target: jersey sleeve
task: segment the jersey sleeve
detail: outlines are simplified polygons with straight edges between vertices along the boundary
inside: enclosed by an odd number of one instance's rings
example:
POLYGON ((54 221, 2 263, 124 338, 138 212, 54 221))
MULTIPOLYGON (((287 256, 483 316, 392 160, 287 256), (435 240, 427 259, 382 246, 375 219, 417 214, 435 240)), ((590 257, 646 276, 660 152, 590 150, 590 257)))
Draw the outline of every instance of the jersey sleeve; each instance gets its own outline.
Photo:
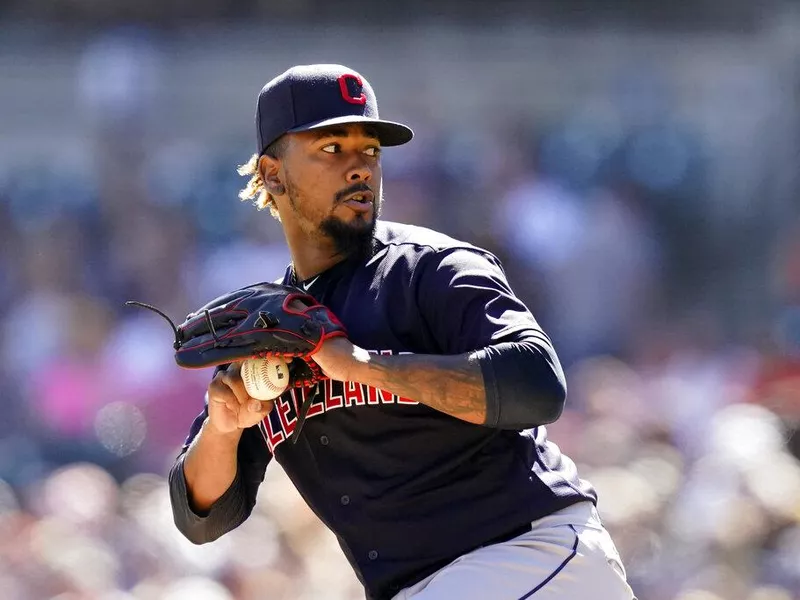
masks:
POLYGON ((523 341, 533 337, 549 344, 549 340, 531 313, 511 289, 499 261, 491 253, 469 248, 458 248, 435 252, 423 259, 418 267, 420 271, 416 291, 418 304, 426 327, 432 335, 443 354, 460 354, 503 341, 523 341))
POLYGON ((499 262, 491 255, 477 250, 459 249, 438 255, 423 272, 418 291, 419 303, 425 324, 443 354, 460 354, 474 351, 482 372, 486 393, 486 416, 484 425, 495 428, 519 430, 553 422, 559 418, 566 398, 566 383, 563 371, 551 342, 530 312, 511 290, 499 262))
POLYGON ((228 490, 203 514, 196 513, 190 505, 183 467, 187 451, 195 437, 197 436, 208 413, 206 404, 202 413, 194 420, 180 453, 169 473, 169 488, 174 521, 177 527, 186 538, 196 544, 211 542, 237 527, 249 517, 255 505, 258 489, 264 478, 267 466, 272 457, 257 426, 245 429, 240 439, 237 454, 237 475, 228 490))

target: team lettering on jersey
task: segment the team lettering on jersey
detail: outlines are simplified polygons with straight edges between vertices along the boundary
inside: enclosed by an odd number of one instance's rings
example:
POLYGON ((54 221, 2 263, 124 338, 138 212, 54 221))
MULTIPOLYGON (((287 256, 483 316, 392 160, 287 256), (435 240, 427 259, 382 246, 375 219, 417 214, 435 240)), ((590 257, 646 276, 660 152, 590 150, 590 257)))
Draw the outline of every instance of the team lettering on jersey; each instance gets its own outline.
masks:
MULTIPOLYGON (((311 419, 330 411, 343 408, 365 407, 390 404, 397 405, 419 405, 416 401, 393 394, 374 387, 350 381, 345 382, 326 379, 321 384, 321 392, 310 406, 306 418, 311 419)), ((293 388, 276 399, 274 408, 259 425, 270 452, 274 454, 275 449, 294 433, 298 409, 304 401, 307 395, 314 392, 314 388, 293 388)), ((368 350, 372 354, 391 355, 395 353, 390 350, 368 350)), ((408 354, 403 351, 396 354, 408 354)))

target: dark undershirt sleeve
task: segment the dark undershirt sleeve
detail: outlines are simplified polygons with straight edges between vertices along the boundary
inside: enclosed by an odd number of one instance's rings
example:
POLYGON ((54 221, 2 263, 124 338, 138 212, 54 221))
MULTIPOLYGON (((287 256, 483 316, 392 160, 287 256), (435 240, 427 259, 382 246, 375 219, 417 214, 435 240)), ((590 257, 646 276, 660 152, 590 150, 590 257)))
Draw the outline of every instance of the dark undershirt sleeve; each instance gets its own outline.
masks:
POLYGON ((528 309, 513 293, 498 260, 489 253, 478 249, 458 248, 432 253, 419 267, 416 294, 425 324, 443 354, 458 354, 475 351, 481 366, 487 397, 487 426, 505 429, 524 429, 552 422, 560 416, 566 396, 566 384, 563 372, 552 343, 528 309))
POLYGON ((546 345, 535 339, 518 342, 505 342, 489 346, 477 351, 487 392, 487 411, 485 425, 503 429, 524 429, 554 422, 560 417, 566 397, 566 384, 563 373, 554 352, 548 351, 546 345))
POLYGON ((272 457, 257 426, 246 429, 243 433, 239 443, 237 454, 237 475, 228 490, 203 514, 196 513, 191 507, 183 468, 186 452, 199 431, 207 415, 207 407, 195 420, 181 452, 169 473, 169 486, 171 503, 175 525, 184 536, 195 544, 202 544, 213 541, 239 526, 248 518, 254 507, 259 486, 263 481, 267 466, 272 457))

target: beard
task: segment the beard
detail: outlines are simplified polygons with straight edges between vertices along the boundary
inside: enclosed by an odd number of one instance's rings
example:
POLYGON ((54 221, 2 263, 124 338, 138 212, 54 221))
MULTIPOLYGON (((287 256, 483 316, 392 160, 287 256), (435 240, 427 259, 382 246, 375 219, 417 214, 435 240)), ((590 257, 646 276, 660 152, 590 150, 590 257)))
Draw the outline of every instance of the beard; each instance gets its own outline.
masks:
POLYGON ((367 217, 359 214, 351 222, 346 222, 333 215, 327 217, 319 224, 319 230, 327 237, 332 240, 338 254, 348 256, 367 257, 372 253, 375 230, 381 207, 381 199, 376 196, 372 217, 367 217))
MULTIPOLYGON (((355 256, 364 259, 373 253, 374 234, 382 203, 381 193, 375 195, 372 217, 366 217, 358 213, 352 221, 347 222, 332 214, 328 215, 319 222, 316 233, 332 241, 337 254, 344 256, 355 256)), ((294 212, 299 216, 303 217, 303 195, 287 173, 286 188, 290 204, 294 212)))

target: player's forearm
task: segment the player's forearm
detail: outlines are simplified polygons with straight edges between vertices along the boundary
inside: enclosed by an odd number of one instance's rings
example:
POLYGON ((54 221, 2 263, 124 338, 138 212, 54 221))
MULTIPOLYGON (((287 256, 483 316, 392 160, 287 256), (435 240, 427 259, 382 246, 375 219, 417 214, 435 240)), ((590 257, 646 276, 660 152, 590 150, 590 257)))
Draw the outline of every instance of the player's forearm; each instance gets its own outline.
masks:
POLYGON ((169 473, 169 490, 175 525, 184 536, 195 544, 201 544, 213 541, 243 523, 251 513, 271 455, 267 451, 262 437, 257 428, 248 428, 230 435, 216 434, 208 424, 207 412, 203 412, 193 425, 190 437, 191 442, 175 463, 169 473))
POLYGON ((481 368, 477 360, 472 354, 450 355, 434 355, 408 354, 387 356, 360 353, 350 379, 414 400, 447 414, 471 423, 483 424, 486 416, 486 393, 481 368))
POLYGON ((183 464, 183 468, 190 505, 194 512, 201 515, 206 514, 215 502, 224 495, 234 481, 237 473, 237 454, 238 444, 241 437, 241 430, 231 433, 217 433, 207 419, 199 433, 188 449, 183 464))
POLYGON ((177 528, 187 539, 196 544, 203 544, 213 541, 241 524, 248 516, 254 502, 255 489, 248 491, 247 478, 240 470, 236 460, 237 448, 232 447, 232 439, 222 439, 210 432, 205 424, 193 441, 191 446, 175 463, 169 474, 169 487, 174 521, 177 528))
POLYGON ((456 355, 373 355, 359 349, 355 353, 354 365, 348 378, 411 399, 468 422, 503 429, 523 429, 550 423, 558 419, 563 409, 566 398, 566 385, 561 367, 549 341, 543 336, 533 336, 525 341, 500 343, 471 353, 456 355))

